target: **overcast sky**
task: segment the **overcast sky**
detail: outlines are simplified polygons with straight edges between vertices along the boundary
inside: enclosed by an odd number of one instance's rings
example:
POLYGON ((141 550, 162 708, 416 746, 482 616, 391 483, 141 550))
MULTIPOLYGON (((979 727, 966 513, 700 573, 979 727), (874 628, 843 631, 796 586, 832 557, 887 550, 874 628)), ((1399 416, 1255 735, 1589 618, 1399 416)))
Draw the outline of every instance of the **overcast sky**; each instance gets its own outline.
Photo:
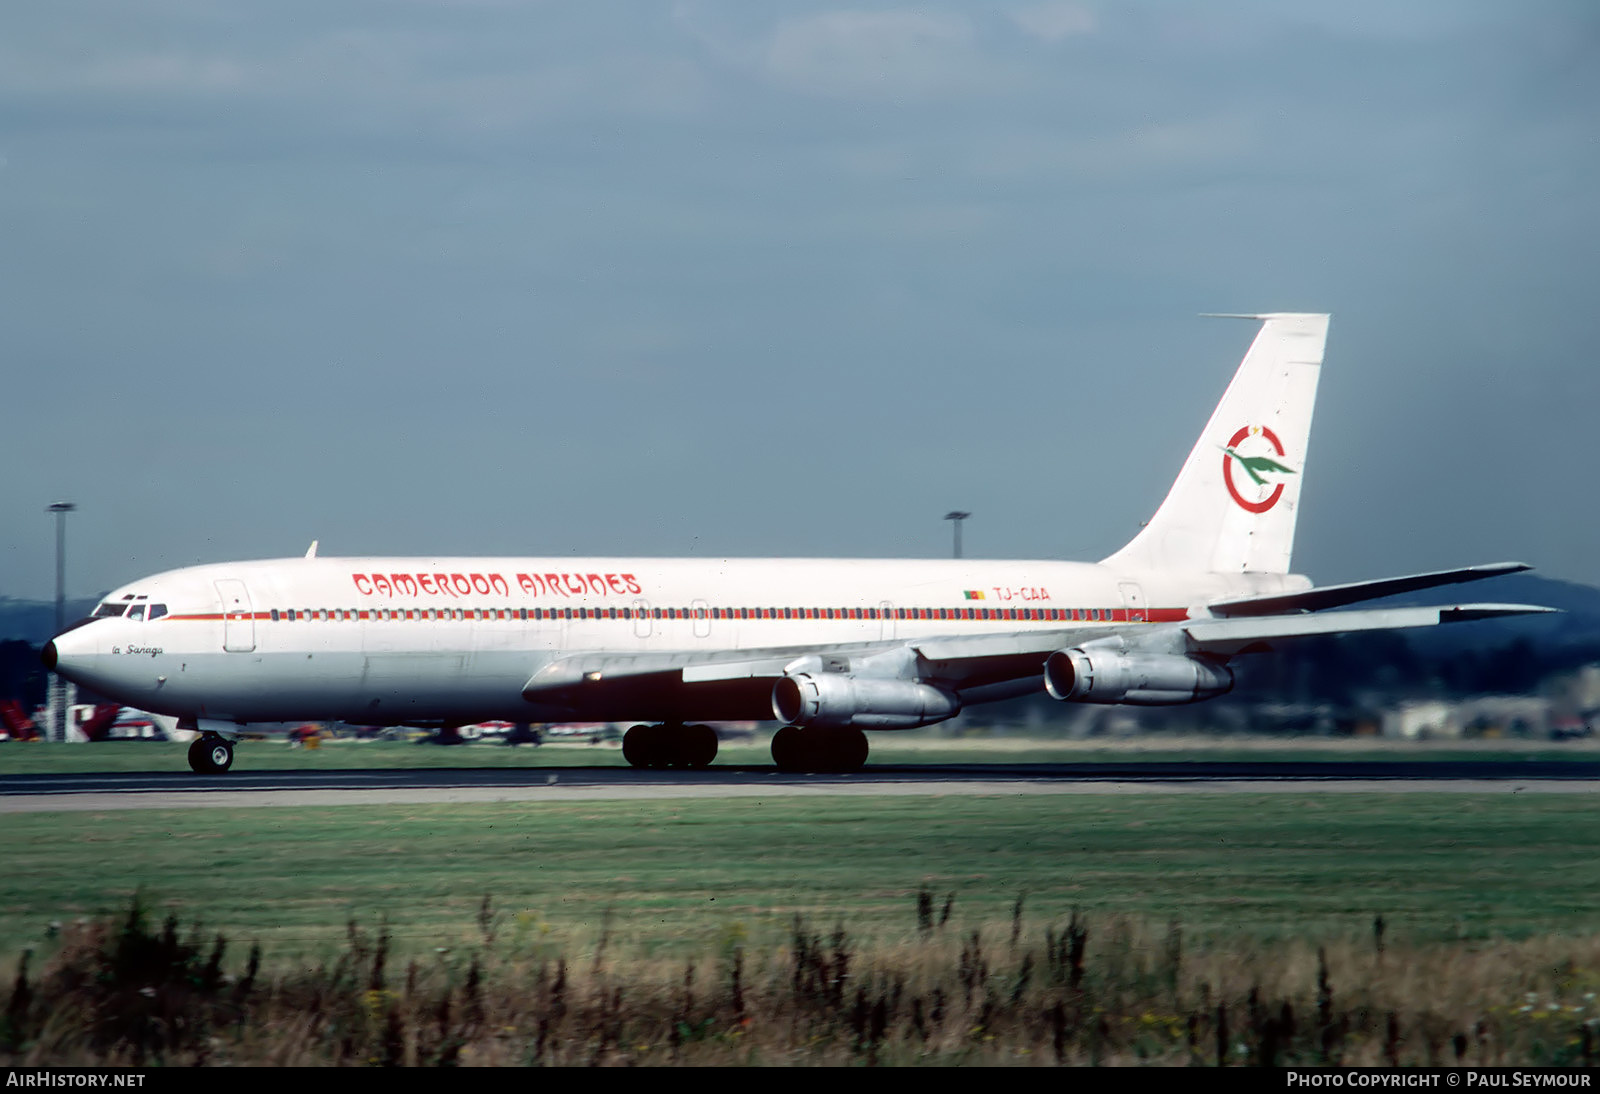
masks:
POLYGON ((323 554, 947 555, 947 509, 966 508, 968 556, 1100 558, 1119 547, 1158 504, 1254 331, 1198 312, 1300 310, 1333 312, 1294 567, 1329 582, 1514 557, 1552 576, 1600 583, 1600 375, 1600 8, 1590 1, 925 4, 373 2, 56 0, 0 7, 0 594, 48 599, 54 588, 51 501, 71 500, 68 593, 84 594, 199 560, 323 554))

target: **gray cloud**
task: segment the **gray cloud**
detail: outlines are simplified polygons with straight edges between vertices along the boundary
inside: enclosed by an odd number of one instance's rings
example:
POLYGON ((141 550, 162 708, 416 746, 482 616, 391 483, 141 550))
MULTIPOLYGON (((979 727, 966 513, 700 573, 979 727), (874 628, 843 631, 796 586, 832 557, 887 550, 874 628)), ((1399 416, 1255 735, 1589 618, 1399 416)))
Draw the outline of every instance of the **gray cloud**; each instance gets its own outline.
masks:
POLYGON ((327 551, 936 555, 946 548, 945 510, 972 508, 968 547, 979 554, 1096 557, 1116 548, 1156 504, 1245 345, 1248 329, 1193 319, 1196 311, 1308 308, 1335 312, 1297 559, 1328 581, 1512 555, 1563 576, 1596 581, 1600 526, 1585 507, 1594 405, 1592 262, 1598 248, 1595 22, 1586 5, 1386 4, 759 6, 716 1, 643 8, 625 21, 578 4, 126 5, 83 2, 8 11, 0 28, 0 284, 8 359, 3 593, 46 596, 52 584, 48 501, 74 498, 73 587, 91 589, 192 560, 297 552, 316 536, 327 551))

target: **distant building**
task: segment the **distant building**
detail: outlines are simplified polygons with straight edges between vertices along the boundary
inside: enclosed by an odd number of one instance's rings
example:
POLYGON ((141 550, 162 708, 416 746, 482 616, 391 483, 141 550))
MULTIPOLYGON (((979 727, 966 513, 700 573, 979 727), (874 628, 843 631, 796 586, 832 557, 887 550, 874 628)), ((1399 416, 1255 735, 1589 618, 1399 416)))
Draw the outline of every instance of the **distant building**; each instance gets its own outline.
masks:
POLYGON ((1537 696, 1485 696, 1457 701, 1431 700, 1407 701, 1385 711, 1382 718, 1382 736, 1398 739, 1538 737, 1549 738, 1557 720, 1552 700, 1537 696))
POLYGON ((1454 719, 1454 704, 1442 701, 1430 700, 1405 702, 1384 712, 1382 718, 1382 735, 1387 738, 1413 740, 1460 736, 1460 725, 1454 719))

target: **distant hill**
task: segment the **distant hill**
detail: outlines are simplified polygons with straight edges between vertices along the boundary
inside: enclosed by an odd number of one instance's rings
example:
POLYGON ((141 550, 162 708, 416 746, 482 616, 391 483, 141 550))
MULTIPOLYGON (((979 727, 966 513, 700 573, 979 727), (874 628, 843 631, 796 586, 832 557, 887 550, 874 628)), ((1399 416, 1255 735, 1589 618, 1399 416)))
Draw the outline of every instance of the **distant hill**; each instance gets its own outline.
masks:
POLYGON ((1475 603, 1487 602, 1531 604, 1559 609, 1562 614, 1519 617, 1406 632, 1413 645, 1420 650, 1440 655, 1459 649, 1506 645, 1519 639, 1527 641, 1536 652, 1545 653, 1600 646, 1600 588, 1523 573, 1462 585, 1455 585, 1371 603, 1378 605, 1475 603))

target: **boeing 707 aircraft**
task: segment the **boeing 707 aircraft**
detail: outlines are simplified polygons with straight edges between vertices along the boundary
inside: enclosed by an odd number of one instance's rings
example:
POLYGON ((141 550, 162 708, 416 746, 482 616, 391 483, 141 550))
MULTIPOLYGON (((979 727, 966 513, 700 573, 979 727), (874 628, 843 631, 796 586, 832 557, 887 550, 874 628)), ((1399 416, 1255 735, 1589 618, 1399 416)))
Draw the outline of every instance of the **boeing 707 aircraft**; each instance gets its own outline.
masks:
MULTIPOLYGON (((124 704, 179 717, 181 727, 199 731, 188 758, 197 773, 224 773, 234 761, 229 731, 256 721, 339 720, 367 725, 458 726, 489 720, 520 722, 638 721, 624 737, 624 756, 635 766, 705 766, 718 751, 710 720, 777 720, 772 758, 789 771, 854 771, 868 758, 866 731, 906 730, 947 720, 968 706, 1045 691, 1064 703, 1184 704, 1224 694, 1233 687, 1232 657, 1305 636, 1433 625, 1550 610, 1511 603, 1339 610, 1389 595, 1528 569, 1510 562, 1318 588, 1289 568, 1328 315, 1258 314, 1259 332, 1153 519, 1125 547, 1098 563, 975 560, 370 558, 307 557, 188 567, 132 582, 45 646, 46 667, 124 704)), ((1070 505, 1071 475, 1055 486, 1070 505)))

